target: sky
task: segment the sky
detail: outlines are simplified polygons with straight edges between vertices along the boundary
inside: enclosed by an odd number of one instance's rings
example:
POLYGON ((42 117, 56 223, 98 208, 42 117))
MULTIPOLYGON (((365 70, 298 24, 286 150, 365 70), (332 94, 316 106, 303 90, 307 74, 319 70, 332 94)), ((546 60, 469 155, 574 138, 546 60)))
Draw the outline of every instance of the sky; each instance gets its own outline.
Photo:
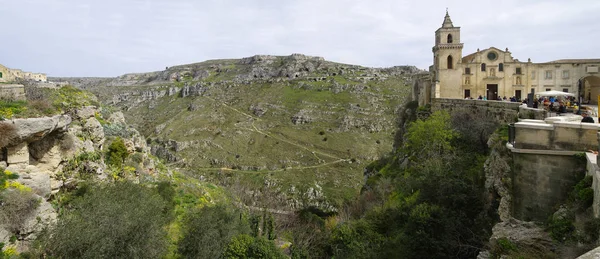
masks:
POLYGON ((273 55, 288 55, 295 53, 324 57, 326 60, 370 67, 387 67, 399 65, 413 65, 426 70, 432 62, 432 48, 435 40, 434 31, 441 27, 447 7, 454 26, 461 26, 461 40, 464 45, 463 56, 492 46, 502 49, 509 48, 515 58, 524 61, 543 62, 567 58, 600 58, 600 0, 495 0, 463 0, 459 1, 425 0, 0 0, 0 63, 11 68, 18 68, 27 71, 45 73, 49 76, 117 76, 122 74, 163 70, 168 66, 192 63, 211 59, 240 58, 258 54, 273 55))

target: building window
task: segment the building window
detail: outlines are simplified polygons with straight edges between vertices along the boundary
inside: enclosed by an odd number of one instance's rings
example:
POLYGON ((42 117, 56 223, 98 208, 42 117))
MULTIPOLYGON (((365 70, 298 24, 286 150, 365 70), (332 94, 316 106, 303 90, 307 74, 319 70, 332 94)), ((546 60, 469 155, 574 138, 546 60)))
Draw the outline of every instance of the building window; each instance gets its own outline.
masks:
POLYGON ((564 79, 568 79, 570 75, 569 76, 569 71, 567 70, 563 70, 562 74, 562 78, 564 79))
POLYGON ((447 43, 453 43, 453 38, 452 34, 448 34, 447 39, 447 43))
POLYGON ((466 98, 470 98, 471 97, 470 93, 470 89, 465 89, 464 92, 464 96, 465 100, 466 98))
POLYGON ((0 78, 2 78, 2 72, 0 72, 0 78))
POLYGON ((465 85, 470 85, 470 76, 466 76, 465 79, 465 85))
POLYGON ((486 71, 486 65, 487 64, 483 63, 481 65, 481 71, 486 71))
POLYGON ((516 69, 516 73, 517 75, 521 75, 522 73, 522 71, 520 67, 517 67, 516 69))
POLYGON ((467 67, 465 69, 465 74, 470 75, 471 73, 470 69, 471 68, 467 67))
POLYGON ((516 78, 516 85, 522 85, 521 77, 519 76, 517 77, 516 78))
POLYGON ((552 79, 552 71, 550 70, 546 70, 545 73, 545 79, 552 79))
POLYGON ((453 69, 453 59, 451 55, 449 55, 447 59, 447 68, 449 69, 453 69))
POLYGON ((563 88, 563 92, 568 93, 569 92, 567 88, 563 88))
POLYGON ((551 88, 546 88, 545 91, 551 91, 551 88))
POLYGON ((503 64, 504 63, 500 63, 498 69, 499 72, 503 72, 504 69, 503 64))
POLYGON ((536 73, 537 72, 533 71, 531 73, 531 79, 535 79, 536 75, 536 73))

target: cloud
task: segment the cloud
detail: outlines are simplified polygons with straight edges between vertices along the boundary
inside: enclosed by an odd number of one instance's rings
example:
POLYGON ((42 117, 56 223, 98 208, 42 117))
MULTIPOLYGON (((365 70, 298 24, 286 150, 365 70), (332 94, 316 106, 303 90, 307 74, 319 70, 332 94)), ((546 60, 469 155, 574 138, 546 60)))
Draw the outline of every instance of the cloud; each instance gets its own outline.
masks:
POLYGON ((456 27, 461 25, 461 39, 465 45, 463 55, 492 46, 503 49, 507 46, 516 58, 523 60, 531 57, 534 63, 563 58, 594 58, 600 38, 597 33, 595 14, 600 11, 600 2, 580 0, 566 2, 557 0, 545 1, 524 0, 490 1, 434 1, 382 0, 377 1, 353 0, 305 0, 301 1, 271 0, 207 0, 203 1, 181 0, 166 1, 152 0, 23 0, 19 1, 3 1, 0 11, 0 23, 11 25, 4 27, 0 64, 37 72, 45 72, 52 76, 116 76, 124 73, 154 71, 169 66, 220 58, 238 58, 259 54, 287 55, 294 53, 323 56, 328 60, 359 65, 381 67, 411 64, 425 69, 431 64, 435 30, 440 27, 447 6, 456 27))

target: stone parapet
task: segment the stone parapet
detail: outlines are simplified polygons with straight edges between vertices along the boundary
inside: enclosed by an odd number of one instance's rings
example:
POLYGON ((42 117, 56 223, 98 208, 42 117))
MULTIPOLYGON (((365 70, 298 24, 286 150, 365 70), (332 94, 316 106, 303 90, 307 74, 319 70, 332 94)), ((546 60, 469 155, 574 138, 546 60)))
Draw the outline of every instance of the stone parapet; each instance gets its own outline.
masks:
POLYGON ((445 110, 451 113, 461 111, 472 113, 479 114, 486 118, 493 117, 498 123, 511 123, 518 120, 520 103, 514 102, 495 101, 462 99, 433 98, 431 103, 432 111, 445 110))
POLYGON ((24 100, 26 99, 24 86, 20 84, 0 84, 0 99, 9 100, 24 100))
POLYGON ((515 122, 515 138, 514 147, 518 149, 532 149, 545 150, 549 151, 553 150, 576 151, 583 152, 587 150, 595 150, 598 146, 598 139, 597 134, 600 129, 600 124, 563 121, 555 121, 551 124, 540 121, 536 122, 528 121, 515 122))

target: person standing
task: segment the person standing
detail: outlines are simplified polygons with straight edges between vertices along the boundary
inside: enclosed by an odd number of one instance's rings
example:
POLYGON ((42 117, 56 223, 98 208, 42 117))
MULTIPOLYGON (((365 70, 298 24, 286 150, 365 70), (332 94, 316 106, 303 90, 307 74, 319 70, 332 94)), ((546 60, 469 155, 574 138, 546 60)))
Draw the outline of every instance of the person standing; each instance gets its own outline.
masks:
POLYGON ((583 119, 580 121, 583 123, 595 123, 594 119, 593 118, 589 116, 587 112, 582 112, 583 119))

